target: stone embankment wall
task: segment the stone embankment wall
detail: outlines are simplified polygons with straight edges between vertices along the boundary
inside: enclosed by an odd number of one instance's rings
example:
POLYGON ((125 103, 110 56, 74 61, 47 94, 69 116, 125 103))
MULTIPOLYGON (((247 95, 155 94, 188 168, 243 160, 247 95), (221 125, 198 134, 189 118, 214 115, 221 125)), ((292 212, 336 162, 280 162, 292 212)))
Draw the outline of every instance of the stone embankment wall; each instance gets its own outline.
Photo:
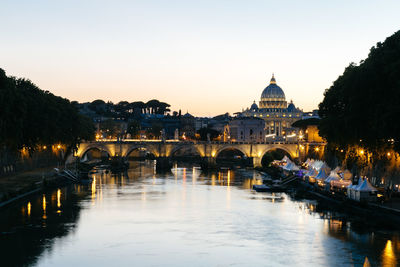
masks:
POLYGON ((50 149, 46 149, 38 150, 30 154, 28 152, 23 150, 19 151, 11 151, 5 148, 0 150, 0 177, 8 176, 17 174, 21 172, 33 170, 37 168, 43 168, 60 165, 62 161, 60 153, 55 153, 50 149))

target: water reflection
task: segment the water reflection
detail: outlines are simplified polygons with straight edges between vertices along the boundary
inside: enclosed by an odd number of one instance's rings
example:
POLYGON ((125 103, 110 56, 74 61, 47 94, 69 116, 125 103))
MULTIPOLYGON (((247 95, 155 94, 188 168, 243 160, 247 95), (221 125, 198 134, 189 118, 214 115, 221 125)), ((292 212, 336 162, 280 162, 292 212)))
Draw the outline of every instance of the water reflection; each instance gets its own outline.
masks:
POLYGON ((382 254, 382 266, 396 266, 397 264, 396 256, 394 252, 393 246, 391 240, 388 240, 386 244, 385 248, 382 254))
POLYGON ((227 265, 253 266, 258 265, 281 266, 296 264, 311 266, 362 266, 367 256, 371 266, 395 266, 400 256, 400 245, 398 233, 365 228, 341 214, 324 208, 314 201, 294 201, 287 195, 279 193, 256 193, 251 190, 253 184, 262 184, 260 173, 243 170, 226 170, 204 173, 197 167, 189 165, 175 165, 170 174, 159 175, 154 173, 154 162, 135 162, 125 174, 113 175, 100 171, 94 175, 91 183, 60 188, 42 195, 33 197, 0 213, 0 250, 6 266, 36 265, 49 266, 91 265, 104 266, 114 265, 137 266, 161 265, 182 266, 199 263, 210 266, 227 265))

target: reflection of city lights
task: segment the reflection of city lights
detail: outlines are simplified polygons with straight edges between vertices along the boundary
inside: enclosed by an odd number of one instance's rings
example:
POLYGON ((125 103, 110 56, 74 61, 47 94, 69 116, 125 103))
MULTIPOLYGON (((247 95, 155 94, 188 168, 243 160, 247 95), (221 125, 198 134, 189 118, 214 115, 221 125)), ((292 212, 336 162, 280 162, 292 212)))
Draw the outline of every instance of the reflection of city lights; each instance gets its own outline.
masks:
POLYGON ((43 217, 41 218, 46 219, 47 219, 46 212, 46 198, 44 194, 43 196, 42 203, 43 213, 43 217))
POLYGON ((382 255, 382 266, 397 266, 396 257, 394 253, 392 244, 391 240, 388 240, 386 244, 385 248, 382 255))
POLYGON ((57 191, 57 207, 60 208, 61 206, 61 191, 59 188, 57 191))
POLYGON ((94 176, 91 187, 91 194, 93 202, 96 196, 96 179, 94 176))
POLYGON ((28 202, 27 207, 27 213, 29 217, 31 213, 31 204, 32 203, 28 202))

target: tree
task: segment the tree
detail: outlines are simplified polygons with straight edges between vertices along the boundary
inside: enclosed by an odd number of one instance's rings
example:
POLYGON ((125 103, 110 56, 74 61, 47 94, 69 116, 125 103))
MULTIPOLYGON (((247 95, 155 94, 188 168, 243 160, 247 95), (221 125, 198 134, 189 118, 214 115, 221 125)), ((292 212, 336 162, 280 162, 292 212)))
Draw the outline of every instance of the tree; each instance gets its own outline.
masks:
POLYGON ((139 122, 135 120, 131 121, 130 121, 127 128, 127 133, 129 133, 132 137, 133 138, 137 138, 140 132, 140 129, 141 127, 139 122))
POLYGON ((162 124, 157 122, 153 122, 151 128, 148 128, 146 131, 147 134, 149 138, 160 138, 162 129, 163 129, 162 124))
POLYGON ((108 119, 106 120, 101 122, 100 125, 100 130, 105 133, 108 135, 106 136, 115 137, 120 133, 120 128, 118 124, 112 119, 108 119))
POLYGON ((348 66, 343 73, 324 94, 324 98, 319 107, 319 113, 321 120, 319 127, 320 135, 326 138, 328 142, 343 145, 359 145, 372 151, 377 151, 392 145, 396 150, 400 151, 399 137, 400 133, 400 125, 398 121, 400 113, 400 30, 393 35, 387 38, 384 43, 379 43, 371 49, 367 59, 361 61, 359 65, 353 63, 348 66))
POLYGON ((220 135, 220 132, 211 128, 207 127, 204 127, 200 129, 196 132, 200 135, 200 140, 204 141, 208 141, 208 137, 207 139, 208 134, 210 135, 210 139, 212 140, 216 138, 220 135))
POLYGON ((12 77, 7 77, 4 71, 0 69, 0 104, 2 108, 0 115, 0 144, 5 146, 11 150, 17 150, 23 148, 33 151, 38 145, 62 143, 69 147, 73 147, 83 139, 89 140, 94 137, 94 126, 92 121, 78 113, 77 106, 68 100, 54 95, 47 91, 43 91, 29 80, 25 79, 19 79, 12 77))

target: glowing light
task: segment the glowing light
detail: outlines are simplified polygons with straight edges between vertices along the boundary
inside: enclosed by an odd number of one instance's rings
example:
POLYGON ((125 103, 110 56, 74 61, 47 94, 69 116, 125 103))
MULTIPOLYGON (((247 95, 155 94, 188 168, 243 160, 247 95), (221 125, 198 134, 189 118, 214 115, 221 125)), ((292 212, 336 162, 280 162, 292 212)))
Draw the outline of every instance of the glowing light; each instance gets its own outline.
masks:
POLYGON ((364 150, 360 150, 359 152, 361 156, 362 155, 364 154, 364 150))
POLYGON ((388 240, 386 244, 385 248, 382 255, 382 266, 396 266, 397 264, 396 257, 394 253, 392 244, 391 240, 388 240))
POLYGON ((390 157, 391 155, 390 151, 389 153, 388 151, 387 156, 390 157))
POLYGON ((59 188, 57 191, 57 207, 60 208, 61 206, 61 191, 59 188))
POLYGON ((91 193, 92 193, 91 195, 93 202, 96 196, 96 178, 94 177, 92 182, 91 189, 91 193))
POLYGON ((318 146, 317 148, 316 146, 315 151, 318 152, 319 150, 318 146))
POLYGON ((29 217, 31 213, 31 204, 32 203, 28 202, 27 207, 27 213, 29 217))
POLYGON ((215 157, 216 153, 214 150, 211 155, 213 156, 211 157, 215 157))
POLYGON ((339 151, 343 153, 343 149, 342 149, 339 151))
POLYGON ((46 148, 47 150, 47 146, 43 146, 44 151, 46 148))
POLYGON ((60 149, 61 147, 61 145, 57 145, 57 149, 60 149))
POLYGON ((43 196, 42 203, 43 213, 43 217, 41 218, 46 219, 47 219, 46 210, 46 198, 44 194, 43 196))

